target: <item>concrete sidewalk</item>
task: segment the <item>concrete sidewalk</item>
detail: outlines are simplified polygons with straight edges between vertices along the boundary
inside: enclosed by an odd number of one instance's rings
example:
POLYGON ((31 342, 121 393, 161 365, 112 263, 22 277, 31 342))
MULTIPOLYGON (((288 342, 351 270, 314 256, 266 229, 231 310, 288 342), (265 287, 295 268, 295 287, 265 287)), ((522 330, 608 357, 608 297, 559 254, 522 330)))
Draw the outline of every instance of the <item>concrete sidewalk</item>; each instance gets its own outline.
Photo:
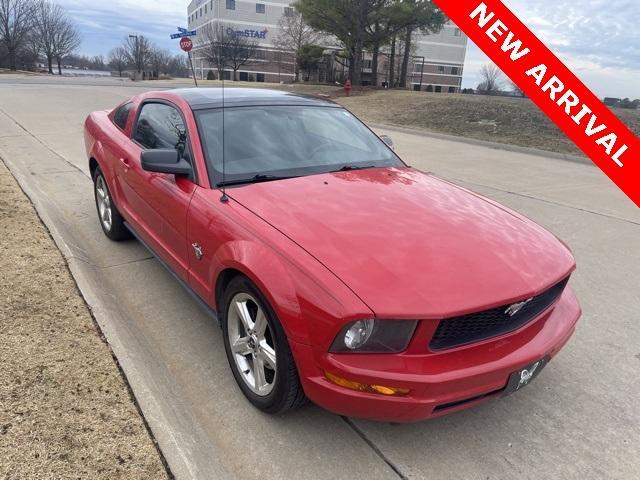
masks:
POLYGON ((302 475, 309 478, 514 478, 634 478, 640 468, 640 412, 636 405, 640 388, 634 377, 640 364, 639 284, 640 280, 640 211, 595 167, 390 130, 400 154, 410 163, 500 201, 541 223, 566 241, 575 252, 579 267, 572 281, 586 313, 572 341, 527 391, 456 415, 424 423, 400 426, 342 419, 311 405, 284 418, 264 416, 244 400, 228 368, 219 329, 148 253, 135 241, 114 245, 103 236, 96 217, 82 140, 82 121, 91 110, 110 108, 135 93, 136 88, 115 86, 35 85, 0 85, 0 154, 31 198, 67 260, 80 287, 123 368, 148 421, 176 478, 286 478, 302 475))

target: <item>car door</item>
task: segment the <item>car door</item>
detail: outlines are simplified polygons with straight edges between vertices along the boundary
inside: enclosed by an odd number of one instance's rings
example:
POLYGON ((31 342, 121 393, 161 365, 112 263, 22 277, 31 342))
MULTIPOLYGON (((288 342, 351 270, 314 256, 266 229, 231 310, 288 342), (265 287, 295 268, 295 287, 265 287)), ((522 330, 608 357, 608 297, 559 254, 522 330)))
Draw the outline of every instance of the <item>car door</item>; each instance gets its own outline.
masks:
POLYGON ((136 232, 184 281, 188 281, 188 269, 189 255, 186 234, 187 213, 191 199, 197 187, 195 183, 195 168, 192 178, 161 173, 147 172, 141 168, 141 155, 144 150, 153 149, 176 149, 176 159, 179 153, 193 165, 193 157, 186 125, 182 114, 177 106, 162 100, 150 100, 141 104, 132 129, 131 139, 126 145, 124 154, 120 161, 120 170, 122 189, 131 213, 136 232))

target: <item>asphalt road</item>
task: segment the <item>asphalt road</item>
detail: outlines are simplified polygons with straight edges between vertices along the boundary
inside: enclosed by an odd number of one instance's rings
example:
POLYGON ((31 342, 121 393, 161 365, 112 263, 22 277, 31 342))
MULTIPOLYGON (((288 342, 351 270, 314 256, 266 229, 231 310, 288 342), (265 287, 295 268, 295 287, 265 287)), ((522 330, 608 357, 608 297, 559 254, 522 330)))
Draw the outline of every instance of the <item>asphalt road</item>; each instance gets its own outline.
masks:
POLYGON ((575 252, 579 268, 571 280, 585 312, 574 338, 535 382, 520 393, 455 415, 417 424, 398 425, 343 419, 311 405, 280 419, 258 413, 244 400, 228 368, 219 329, 164 269, 135 241, 114 245, 102 235, 95 213, 82 140, 82 122, 91 110, 110 108, 141 89, 109 81, 25 80, 0 78, 0 154, 36 206, 69 263, 79 285, 120 362, 162 450, 177 478, 361 478, 498 479, 522 478, 637 479, 640 471, 640 321, 640 211, 595 166, 488 148, 389 130, 401 155, 412 164, 480 192, 527 215, 563 238, 575 252))

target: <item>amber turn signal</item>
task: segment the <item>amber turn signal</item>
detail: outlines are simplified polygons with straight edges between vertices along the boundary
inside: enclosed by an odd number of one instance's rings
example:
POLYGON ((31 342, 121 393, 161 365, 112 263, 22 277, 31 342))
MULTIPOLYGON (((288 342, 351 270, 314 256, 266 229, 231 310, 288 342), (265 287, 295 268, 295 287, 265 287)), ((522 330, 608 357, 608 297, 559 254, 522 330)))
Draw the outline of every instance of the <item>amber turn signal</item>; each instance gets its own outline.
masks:
POLYGON ((408 394, 410 390, 405 388, 393 387, 378 385, 374 385, 366 384, 355 381, 342 378, 325 371, 325 377, 331 382, 335 384, 349 389, 363 392, 374 393, 391 396, 392 395, 399 396, 408 394))

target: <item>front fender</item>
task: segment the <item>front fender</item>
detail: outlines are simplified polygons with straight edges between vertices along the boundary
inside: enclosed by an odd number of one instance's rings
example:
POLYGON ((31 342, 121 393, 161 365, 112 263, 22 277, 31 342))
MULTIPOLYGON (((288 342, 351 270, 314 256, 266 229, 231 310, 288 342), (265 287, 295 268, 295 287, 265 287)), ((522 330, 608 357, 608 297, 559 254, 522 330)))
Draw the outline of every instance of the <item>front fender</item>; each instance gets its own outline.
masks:
POLYGON ((216 286, 225 273, 234 270, 248 277, 261 291, 278 317, 289 339, 304 344, 316 343, 315 338, 351 318, 358 318, 372 313, 362 301, 332 273, 306 252, 280 232, 235 202, 220 203, 217 194, 210 190, 199 189, 192 201, 189 218, 189 241, 198 243, 206 254, 202 261, 191 263, 191 285, 202 298, 208 299, 215 310, 220 311, 216 296, 216 286))
MULTIPOLYGON (((239 240, 226 243, 220 247, 216 253, 216 263, 218 268, 212 271, 211 278, 216 283, 221 277, 222 272, 230 269, 240 272, 251 280, 265 296, 274 311, 278 316, 288 336, 296 341, 308 343, 309 334, 306 322, 299 321, 303 316, 303 309, 298 291, 305 279, 298 279, 298 282, 294 281, 292 273, 278 256, 270 249, 256 241, 244 240, 239 240)), ((220 305, 216 305, 218 311, 222 310, 220 305)))
POLYGON ((256 241, 240 240, 226 243, 216 252, 219 268, 212 272, 212 279, 220 279, 222 273, 230 269, 240 272, 251 280, 263 294, 278 317, 289 339, 298 343, 311 344, 315 335, 319 330, 334 329, 334 325, 342 323, 344 318, 350 316, 345 305, 331 293, 314 281, 298 267, 266 245, 256 241))

